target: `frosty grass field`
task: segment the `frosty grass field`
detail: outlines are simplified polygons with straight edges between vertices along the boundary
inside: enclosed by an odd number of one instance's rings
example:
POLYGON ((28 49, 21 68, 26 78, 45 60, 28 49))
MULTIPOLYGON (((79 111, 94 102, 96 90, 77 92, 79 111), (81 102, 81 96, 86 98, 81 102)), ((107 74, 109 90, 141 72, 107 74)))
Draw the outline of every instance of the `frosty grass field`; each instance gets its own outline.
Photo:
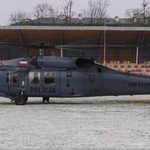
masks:
POLYGON ((52 99, 50 104, 42 104, 41 99, 37 98, 30 98, 28 104, 24 106, 17 106, 11 103, 10 103, 9 99, 0 98, 0 150, 6 149, 9 150, 30 150, 34 149, 45 150, 50 149, 55 150, 71 150, 76 149, 83 150, 114 149, 150 149, 150 96, 120 96, 118 97, 104 97, 67 99, 55 98, 52 99))

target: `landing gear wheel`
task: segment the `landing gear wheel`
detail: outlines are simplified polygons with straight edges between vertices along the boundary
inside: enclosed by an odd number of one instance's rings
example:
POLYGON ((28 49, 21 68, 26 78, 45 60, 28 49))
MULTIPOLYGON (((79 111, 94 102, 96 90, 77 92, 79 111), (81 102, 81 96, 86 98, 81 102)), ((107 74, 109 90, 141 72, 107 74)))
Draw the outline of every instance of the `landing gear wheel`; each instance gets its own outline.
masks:
POLYGON ((15 104, 18 105, 25 105, 27 102, 28 98, 23 95, 18 95, 20 96, 16 96, 16 98, 14 100, 15 104))
POLYGON ((48 104, 49 102, 49 97, 43 97, 43 103, 47 102, 48 104))

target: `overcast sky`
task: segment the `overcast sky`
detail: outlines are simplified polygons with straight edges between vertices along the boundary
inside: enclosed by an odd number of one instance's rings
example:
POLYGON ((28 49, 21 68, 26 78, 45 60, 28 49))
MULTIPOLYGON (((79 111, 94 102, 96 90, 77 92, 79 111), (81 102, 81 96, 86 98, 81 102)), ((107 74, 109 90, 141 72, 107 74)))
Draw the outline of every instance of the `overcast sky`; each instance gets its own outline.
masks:
MULTIPOLYGON (((65 1, 66 0, 0 0, 0 25, 4 25, 10 23, 8 22, 10 13, 16 11, 20 10, 28 12, 31 12, 33 9, 33 7, 40 3, 47 2, 52 5, 56 8, 61 8, 61 7, 65 1)), ((139 7, 142 2, 142 0, 108 0, 109 4, 108 10, 108 14, 112 17, 117 16, 123 17, 126 9, 139 7)), ((87 4, 89 0, 73 0, 74 4, 75 11, 81 11, 81 13, 83 9, 87 7, 87 4)))

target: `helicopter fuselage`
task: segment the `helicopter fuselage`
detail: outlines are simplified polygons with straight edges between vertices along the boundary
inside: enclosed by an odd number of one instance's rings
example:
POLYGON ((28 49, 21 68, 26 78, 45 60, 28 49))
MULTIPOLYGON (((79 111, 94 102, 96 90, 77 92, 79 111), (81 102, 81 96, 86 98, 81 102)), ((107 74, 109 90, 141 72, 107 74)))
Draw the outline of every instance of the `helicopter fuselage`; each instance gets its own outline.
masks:
MULTIPOLYGON (((77 66, 74 65, 70 66, 65 61, 65 65, 60 66, 59 61, 57 62, 58 66, 53 66, 52 61, 48 66, 41 64, 37 66, 31 66, 11 67, 1 66, 0 71, 0 95, 3 96, 8 97, 15 100, 17 104, 26 104, 18 100, 24 98, 25 100, 29 97, 41 97, 45 98, 54 97, 78 97, 101 96, 107 96, 111 95, 115 96, 122 95, 150 94, 150 77, 148 76, 126 73, 121 72, 112 70, 99 64, 89 63, 85 61, 84 65, 84 60, 80 60, 77 64, 77 66)), ((71 64, 72 62, 68 63, 71 64)))

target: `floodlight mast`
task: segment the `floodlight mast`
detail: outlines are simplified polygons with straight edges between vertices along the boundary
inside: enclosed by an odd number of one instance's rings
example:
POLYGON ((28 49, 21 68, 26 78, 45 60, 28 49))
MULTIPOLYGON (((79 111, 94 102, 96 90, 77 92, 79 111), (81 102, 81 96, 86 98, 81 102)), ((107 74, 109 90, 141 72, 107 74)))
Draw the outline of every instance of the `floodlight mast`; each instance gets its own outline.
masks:
POLYGON ((104 58, 103 65, 106 65, 106 17, 104 20, 104 58))

